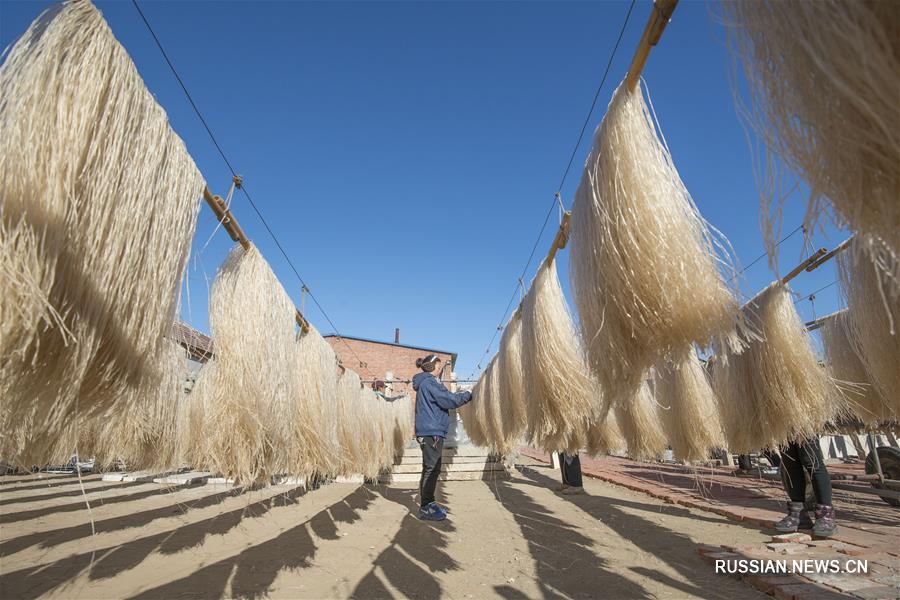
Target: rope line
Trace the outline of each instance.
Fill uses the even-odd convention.
[[[256,214],[283,257],[315,305],[331,327],[336,335],[343,343],[359,363],[361,370],[365,363],[342,336],[332,320],[299,273],[297,269],[250,194],[246,187],[246,183],[242,183],[240,188]],[[131,0],[133,4],[160,51],[164,59],[180,86],[211,140],[233,177],[238,177],[238,174],[219,143],[213,132],[190,93],[158,37],[141,8],[137,0]]]
[[[839,282],[836,280],[828,284],[794,301],[794,304],[800,303],[804,300],[807,300],[815,297],[815,295],[837,284]]]
[[[732,281],[739,277],[755,264],[767,256],[768,256],[768,251],[764,251],[761,255],[756,258],[738,272],[731,280]],[[783,243],[789,239],[799,231],[804,230],[804,225],[802,224],[796,228],[775,244],[775,248],[779,247]]]

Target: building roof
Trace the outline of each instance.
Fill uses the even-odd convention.
[[[388,341],[345,335],[328,334],[323,336],[326,338],[340,338],[390,346],[414,349],[436,354],[441,354],[450,355],[452,364],[455,365],[458,354],[455,352],[447,350],[442,350],[414,345],[400,343],[396,343]]]
[[[172,329],[172,339],[187,349],[191,357],[197,360],[204,362],[213,356],[213,343],[211,337],[180,321],[174,323]]]
[[[204,362],[213,356],[214,351],[213,340],[207,335],[183,322],[175,322],[172,329],[172,338],[188,350],[191,357]],[[338,336],[334,334],[326,334],[324,338],[341,338],[390,346],[414,349],[430,353],[451,355],[451,365],[455,365],[458,356],[456,352],[425,347],[352,336]]]

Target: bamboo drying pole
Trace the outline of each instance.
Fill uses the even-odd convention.
[[[212,194],[207,187],[204,187],[203,194],[204,199],[233,241],[239,242],[244,249],[250,249],[250,242],[222,198],[220,196]],[[234,181],[237,182],[237,177]]]
[[[826,248],[820,248],[814,253],[796,267],[783,278],[781,280],[781,284],[786,284],[804,271],[810,271],[817,267],[827,259],[822,258],[829,252]]]
[[[816,269],[824,263],[833,258],[837,254],[844,250],[848,247],[854,236],[851,236],[844,241],[829,252],[813,263],[806,267],[805,271],[810,272]]]
[[[806,323],[805,324],[807,331],[813,331],[818,329],[822,327],[828,320],[833,318],[847,311],[847,309],[845,308],[829,314],[828,314]]]
[[[558,230],[547,256],[543,262],[548,263],[554,259],[558,250],[566,247],[569,235],[569,226],[571,215],[571,211],[565,211]]]
[[[626,88],[629,92],[634,91],[640,78],[641,73],[645,65],[652,47],[658,43],[665,28],[669,22],[679,0],[656,0],[639,44],[631,63],[625,80]]]
[[[250,248],[250,242],[240,225],[224,201],[220,196],[212,194],[207,187],[204,187],[203,194],[204,199],[233,241],[240,243],[245,250]],[[300,310],[296,310],[295,319],[300,328],[302,333],[305,334],[309,331],[310,325]],[[239,188],[241,184],[241,178],[236,175],[233,179],[234,185]]]

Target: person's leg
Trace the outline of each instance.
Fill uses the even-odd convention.
[[[568,487],[561,492],[566,495],[575,495],[584,493],[583,486],[579,455],[577,453],[564,455],[563,467],[565,471],[565,477]]]
[[[434,495],[438,477],[440,472],[442,455],[443,439],[438,437],[427,436],[419,439],[423,457],[423,468],[420,480],[420,504],[423,508],[435,501]]]
[[[806,482],[801,454],[800,444],[791,441],[786,447],[781,450],[781,466],[783,483],[786,491],[791,501],[803,503],[805,500]]]
[[[801,457],[804,467],[809,474],[816,499],[815,522],[813,529],[813,534],[822,537],[832,536],[837,530],[836,520],[832,503],[832,489],[830,479],[818,439],[814,437],[803,442],[801,446]]]
[[[567,487],[569,484],[567,480],[566,464],[564,452],[558,452],[558,459],[560,464],[561,478],[562,483],[563,487]]]
[[[801,444],[801,461],[804,467],[810,475],[812,485],[818,504],[831,506],[832,502],[832,491],[831,482],[820,446],[816,438],[810,438]]]
[[[785,447],[781,449],[781,474],[784,487],[789,497],[787,504],[787,515],[781,520],[775,524],[775,530],[782,532],[796,532],[799,526],[809,527],[811,523],[805,513],[804,506],[806,482],[803,468],[800,457],[800,449],[798,444],[792,442]]]
[[[581,469],[579,456],[577,453],[573,455],[569,454],[564,454],[564,467],[566,483],[570,486],[580,488],[583,486]]]

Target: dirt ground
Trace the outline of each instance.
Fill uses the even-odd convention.
[[[712,514],[665,504],[650,497],[595,480],[585,480],[588,496],[564,497],[552,492],[559,474],[527,458],[509,480],[441,483],[438,492],[452,513],[445,523],[424,523],[413,517],[414,485],[368,486],[335,483],[310,492],[284,486],[245,492],[211,484],[187,489],[166,489],[156,484],[109,484],[94,476],[84,481],[97,531],[94,537],[80,488],[72,478],[33,480],[0,477],[0,597],[5,598],[291,598],[682,598],[689,597],[741,599],[765,597],[742,582],[715,575],[696,553],[696,544],[746,544],[765,541],[766,535]]]

